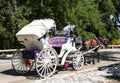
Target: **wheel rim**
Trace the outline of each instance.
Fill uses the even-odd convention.
[[[24,74],[30,71],[33,65],[34,60],[33,62],[33,60],[29,60],[30,64],[28,67],[26,64],[26,59],[23,59],[22,57],[22,53],[23,49],[20,49],[16,51],[12,58],[12,64],[13,68],[16,72],[20,74]]]
[[[49,49],[45,49],[41,51],[38,56],[36,60],[36,68],[37,72],[40,76],[46,78],[44,77],[49,77],[54,74],[55,71],[57,66],[57,56],[55,52],[53,51],[55,50]]]
[[[77,52],[77,54],[76,52],[73,58],[73,68],[76,70],[80,70],[82,67],[84,63],[84,58],[81,52]]]

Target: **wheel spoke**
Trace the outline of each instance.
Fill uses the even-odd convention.
[[[46,73],[46,67],[44,67],[44,76],[48,75]]]
[[[42,76],[43,74],[45,69],[43,65],[43,67],[41,71]]]
[[[53,69],[54,69],[53,65],[54,66],[53,64],[49,64],[49,67]]]
[[[15,69],[20,70],[21,70],[21,64],[18,66],[19,67]]]
[[[42,67],[44,65],[42,64],[38,64],[37,67]]]
[[[21,65],[22,64],[19,64],[14,67],[16,70],[20,70],[19,69]]]
[[[20,62],[14,63],[14,66],[20,65],[21,67],[22,62],[21,64],[21,60]]]
[[[43,65],[39,68],[41,69],[38,69],[39,73],[44,67]]]
[[[48,76],[49,74],[49,69],[48,71],[49,67],[47,65],[46,67],[46,72]]]
[[[48,71],[51,73],[52,72],[49,66],[48,68]]]
[[[56,60],[55,59],[51,59],[51,63],[56,63]]]

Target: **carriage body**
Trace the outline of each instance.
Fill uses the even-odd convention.
[[[49,43],[46,39],[46,38],[48,35],[50,29],[54,27],[55,30],[57,28],[55,28],[56,26],[55,21],[51,19],[39,19],[41,20],[36,20],[32,21],[32,22],[21,29],[16,35],[17,38],[19,42],[25,46],[25,49],[18,49],[13,56],[12,61],[12,65],[15,70],[19,73],[21,74],[26,73],[31,69],[33,65],[30,65],[34,63],[35,63],[35,67],[38,73],[41,77],[48,77],[52,75],[55,71],[58,65],[59,66],[64,65],[68,56],[72,53],[74,52],[74,57],[72,57],[73,59],[74,68],[77,70],[81,69],[81,67],[83,63],[83,56],[78,52],[77,51],[77,47],[76,49],[75,43],[71,37],[55,37],[51,38],[52,43]],[[16,68],[16,64],[18,64],[18,61],[20,65],[17,67]],[[22,67],[21,65],[22,63]],[[79,63],[81,64],[78,64]]]

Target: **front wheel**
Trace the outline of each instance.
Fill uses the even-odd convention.
[[[37,57],[36,62],[36,70],[39,75],[44,78],[47,77],[49,77],[54,74],[58,63],[58,58],[57,54],[54,49],[48,48],[50,49],[45,49],[40,52]]]
[[[76,70],[80,70],[82,67],[84,63],[84,57],[81,52],[77,52],[74,54],[73,61],[73,68]]]

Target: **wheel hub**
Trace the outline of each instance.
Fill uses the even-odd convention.
[[[45,58],[44,63],[46,66],[49,62],[50,64],[50,59],[46,59]]]

